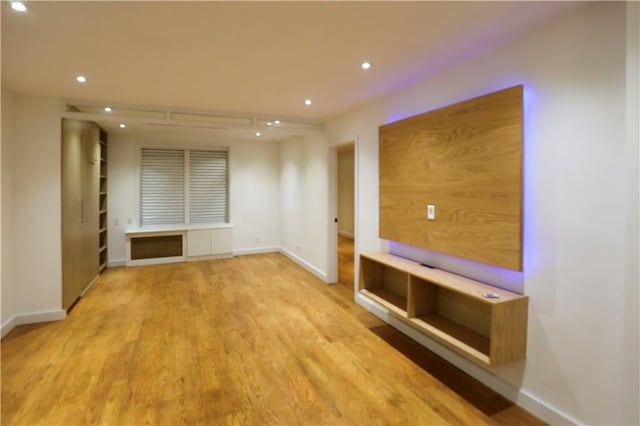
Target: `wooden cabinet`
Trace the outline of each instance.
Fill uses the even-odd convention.
[[[495,367],[523,359],[526,355],[528,297],[508,291],[437,269],[432,269],[402,258],[384,253],[360,255],[360,266],[359,293],[387,308],[391,314],[433,339],[472,360],[486,366]]]
[[[187,254],[188,258],[195,258],[205,256],[232,255],[233,251],[233,228],[229,227],[219,227],[215,228],[187,230]]]
[[[99,249],[101,242],[99,227],[106,226],[106,215],[102,226],[100,223],[101,219],[98,213],[100,208],[100,172],[101,168],[100,129],[95,123],[64,119],[62,123],[62,138],[61,142],[62,158],[62,268],[63,294],[63,307],[68,310],[84,290],[92,283],[99,271]]]
[[[126,243],[126,266],[132,266],[189,261],[228,258],[233,256],[233,226],[229,224],[183,224],[181,225],[155,225],[138,228],[130,228],[125,231]]]

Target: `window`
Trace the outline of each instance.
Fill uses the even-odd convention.
[[[141,154],[140,195],[140,222],[142,226],[147,225],[195,223],[217,223],[228,222],[228,150],[209,151],[205,150],[165,149],[143,148]]]

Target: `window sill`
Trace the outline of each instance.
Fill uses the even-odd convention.
[[[125,235],[136,235],[148,233],[169,232],[176,232],[192,230],[210,229],[233,228],[232,223],[210,223],[208,224],[205,223],[201,224],[186,224],[164,225],[153,225],[138,227],[130,227],[125,231]]]

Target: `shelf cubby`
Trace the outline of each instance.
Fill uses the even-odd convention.
[[[405,272],[388,265],[383,264],[366,258],[361,258],[360,291],[379,303],[398,314],[406,315],[407,311],[407,302],[409,279],[409,275]]]
[[[360,262],[361,266],[359,288],[360,294],[387,308],[391,314],[427,336],[472,360],[485,366],[494,367],[526,358],[526,342],[528,297],[444,271],[425,267],[417,263],[387,253],[361,254]]]

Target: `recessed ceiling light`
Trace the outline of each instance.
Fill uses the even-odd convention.
[[[12,10],[13,9],[19,12],[25,12],[27,9],[25,5],[21,2],[17,1],[15,1],[11,3]]]
[[[257,135],[255,136],[261,136],[261,133],[259,132],[254,133]]]
[[[272,122],[270,121],[268,122],[267,123],[268,126],[272,126]]]
[[[112,108],[108,106],[104,108],[104,111],[107,112],[111,112],[112,110]]]
[[[274,124],[275,123],[277,125],[281,124],[280,123],[280,120],[275,120]]]
[[[118,126],[121,128],[125,128],[127,126],[123,123],[122,123]]]
[[[78,75],[76,78],[77,82],[81,83],[85,83],[87,81],[86,77],[82,76],[83,75]]]
[[[303,102],[306,103],[304,104],[308,106],[312,104],[312,103],[311,99],[307,99]]]
[[[365,70],[367,70],[371,68],[372,64],[368,61],[365,61],[361,64],[361,68]]]

